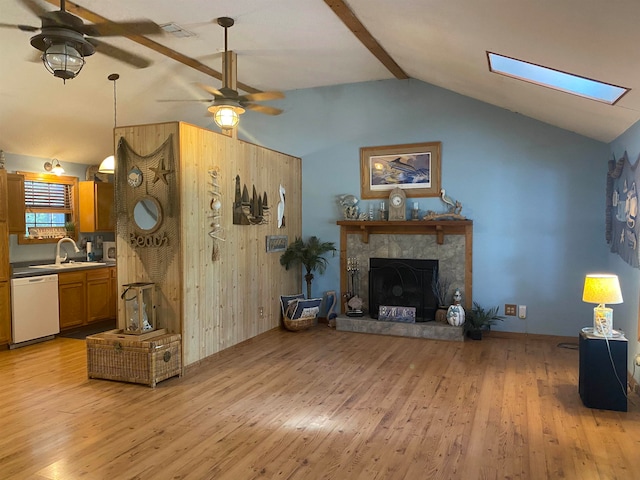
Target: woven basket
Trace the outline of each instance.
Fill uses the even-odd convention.
[[[294,331],[298,331],[310,328],[315,324],[317,318],[316,316],[302,317],[295,319],[290,319],[285,316],[283,320],[284,325],[287,330]]]
[[[87,361],[88,377],[144,384],[154,388],[158,382],[182,374],[181,355],[181,336],[177,334],[161,334],[142,340],[136,335],[118,335],[114,331],[87,337]]]

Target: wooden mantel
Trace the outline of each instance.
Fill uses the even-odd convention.
[[[341,229],[340,242],[340,281],[341,295],[348,290],[348,281],[346,273],[347,265],[347,235],[360,234],[363,243],[369,243],[369,236],[373,234],[392,235],[396,234],[419,235],[435,235],[438,245],[444,244],[444,238],[448,235],[465,235],[465,278],[464,282],[465,288],[465,297],[464,302],[465,308],[471,308],[472,303],[473,221],[469,220],[421,220],[399,221],[368,221],[344,220],[337,222]]]
[[[369,234],[393,234],[436,235],[438,244],[443,245],[445,235],[472,235],[472,228],[473,222],[470,220],[419,220],[415,221],[338,221],[337,224],[341,226],[341,232],[345,232],[349,234],[361,233],[363,243],[369,243]]]

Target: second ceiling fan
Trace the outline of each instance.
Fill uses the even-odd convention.
[[[214,119],[217,125],[224,129],[234,128],[238,123],[240,114],[244,113],[246,109],[269,115],[280,115],[284,110],[275,107],[253,103],[256,102],[282,99],[286,96],[282,92],[276,91],[252,93],[240,96],[235,88],[235,66],[234,53],[227,49],[227,29],[234,25],[234,19],[227,17],[219,17],[216,22],[225,29],[224,43],[223,78],[223,86],[219,89],[203,84],[198,84],[199,87],[214,96],[212,105],[207,109],[214,114]]]

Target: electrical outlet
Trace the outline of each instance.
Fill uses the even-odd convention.
[[[507,316],[516,316],[516,305],[514,304],[505,304],[504,307],[504,314]]]
[[[521,319],[525,319],[527,316],[527,308],[525,305],[522,305],[518,306],[518,317]]]
[[[635,364],[636,366],[640,366],[640,354],[637,354],[635,358]]]
[[[262,317],[264,316],[264,311],[263,307],[259,307],[259,316]]]

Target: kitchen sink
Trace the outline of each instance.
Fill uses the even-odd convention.
[[[72,262],[57,264],[35,265],[30,266],[29,268],[46,269],[57,269],[80,268],[86,268],[105,265],[107,264],[103,262],[85,262],[79,261],[81,262]]]

